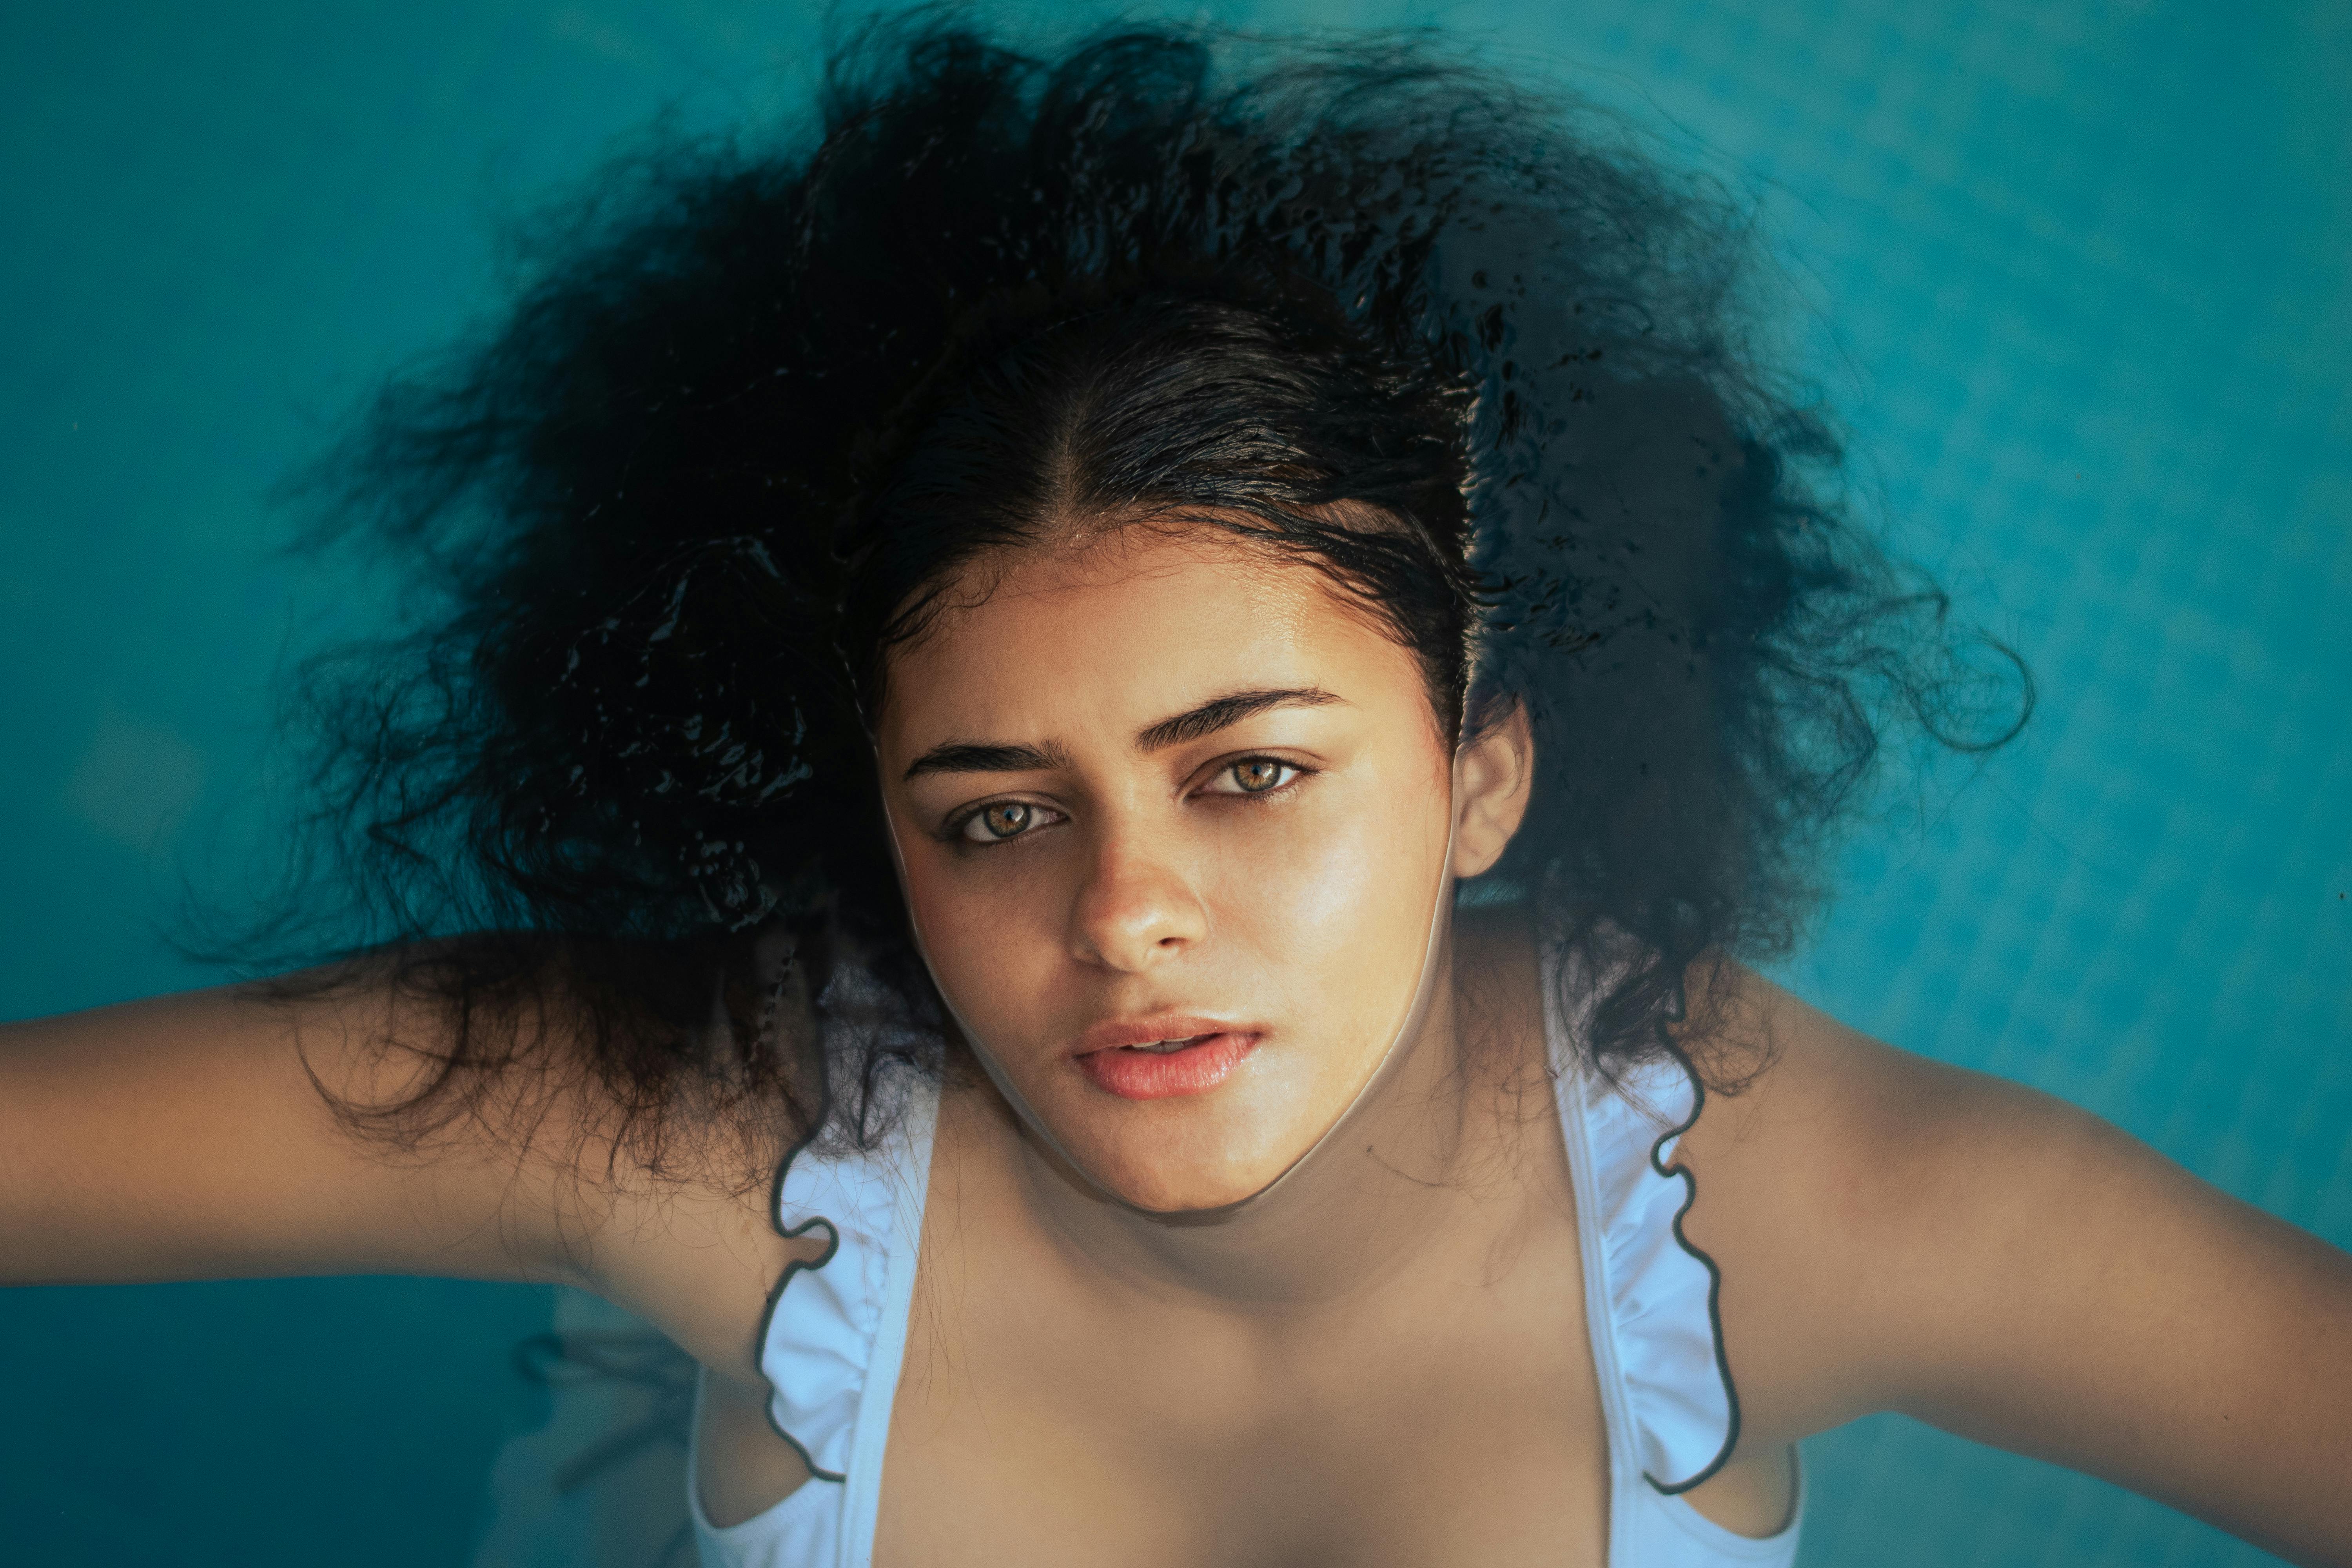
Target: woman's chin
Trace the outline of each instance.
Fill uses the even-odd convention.
[[[1100,1193],[1137,1210],[1171,1216],[1223,1209],[1255,1195],[1282,1176],[1313,1144],[1332,1116],[1318,1097],[1281,1079],[1238,1076],[1202,1092],[1137,1100],[1107,1092],[1073,1071],[1018,1084],[1034,1111],[1042,1145],[1057,1152],[1053,1161]]]
[[[1090,1148],[1075,1145],[1070,1148],[1088,1180],[1108,1195],[1134,1208],[1156,1215],[1173,1216],[1229,1207],[1263,1191],[1295,1163],[1297,1152],[1270,1151],[1258,1140],[1237,1141],[1241,1146],[1204,1150],[1191,1139],[1174,1146],[1157,1138],[1139,1140],[1108,1140]]]
[[[1278,1166],[1262,1173],[1238,1178],[1228,1176],[1202,1180],[1188,1173],[1177,1182],[1153,1181],[1145,1186],[1113,1189],[1115,1194],[1135,1208],[1154,1215],[1171,1217],[1221,1211],[1256,1194],[1282,1173]]]

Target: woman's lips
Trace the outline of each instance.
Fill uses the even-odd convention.
[[[1143,1026],[1115,1026],[1088,1032],[1087,1044],[1101,1034],[1113,1033],[1141,1037],[1136,1043],[1103,1045],[1083,1051],[1074,1058],[1097,1087],[1127,1100],[1147,1100],[1205,1093],[1223,1082],[1259,1040],[1259,1033],[1212,1026],[1198,1033],[1181,1034],[1175,1026],[1149,1034]],[[1186,1020],[1194,1025],[1207,1020]]]

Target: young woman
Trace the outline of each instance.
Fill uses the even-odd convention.
[[[2352,1263],[2060,1104],[1863,1039],[1739,966],[1791,941],[1828,842],[1888,731],[1981,748],[2022,721],[1926,586],[1882,559],[1824,499],[1832,445],[1746,355],[1732,216],[1501,82],[1388,44],[1249,54],[1176,34],[1120,35],[1038,64],[939,26],[844,58],[814,144],[793,155],[681,154],[604,194],[498,333],[441,377],[394,386],[341,468],[340,497],[429,565],[446,613],[330,690],[324,843],[383,942],[288,979],[10,1027],[0,1053],[0,1273],[21,1282],[387,1270],[573,1282],[650,1319],[704,1367],[691,1490],[707,1563],[1721,1563],[1793,1559],[1802,1436],[1883,1409],[2112,1477],[2306,1563],[2352,1563]]]

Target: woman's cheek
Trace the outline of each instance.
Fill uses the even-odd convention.
[[[1062,945],[1047,912],[1055,896],[1052,889],[1039,886],[1038,867],[1028,875],[970,876],[962,865],[933,866],[909,877],[908,904],[926,952],[956,1010],[986,1037],[1010,1045],[1024,1032],[1020,1021],[1036,1011],[1035,999],[1062,957]]]
[[[1223,925],[1262,956],[1271,969],[1307,989],[1377,1007],[1375,998],[1417,978],[1435,879],[1435,863],[1422,847],[1428,824],[1391,820],[1391,815],[1350,802],[1350,809],[1300,813],[1305,821],[1268,825],[1278,831],[1241,836],[1221,865]]]
[[[1288,835],[1274,842],[1237,846],[1224,858],[1219,924],[1231,935],[1250,932],[1250,944],[1271,957],[1292,961],[1307,959],[1346,944],[1372,912],[1367,905],[1383,896],[1367,847],[1352,834],[1326,831],[1308,836]]]

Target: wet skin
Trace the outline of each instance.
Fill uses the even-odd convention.
[[[950,1089],[944,1108],[905,1378],[895,1411],[879,1546],[893,1562],[949,1561],[975,1533],[1010,1562],[1428,1562],[1467,1549],[1484,1562],[1597,1562],[1604,1550],[1606,1460],[1582,1323],[1573,1206],[1542,1066],[1531,949],[1507,920],[1441,956],[1439,986],[1393,1086],[1259,1209],[1213,1231],[1140,1223],[1089,1189],[1151,1212],[1213,1209],[1253,1195],[1316,1145],[1390,1051],[1422,975],[1441,872],[1475,876],[1501,852],[1524,805],[1528,739],[1514,722],[1454,761],[1417,660],[1321,576],[1207,536],[1136,530],[1082,552],[1024,556],[894,662],[878,749],[910,906],[943,992],[1045,1135],[975,1077]],[[1089,1057],[1178,1031],[1248,1045],[1207,1087],[1139,1100],[1106,1086]],[[1786,1513],[1767,1459],[1766,1495],[1729,1511],[1764,1533]],[[1506,999],[1472,1017],[1455,992],[1457,962]]]
[[[1534,943],[1522,911],[1495,910],[1443,951],[1424,1025],[1339,1139],[1231,1225],[1197,1228],[1149,1215],[1231,1200],[1287,1167],[1357,1096],[1405,1010],[1441,869],[1473,876],[1500,854],[1525,807],[1530,740],[1510,718],[1449,763],[1412,661],[1307,571],[1133,533],[1105,550],[1020,557],[893,667],[881,755],[914,905],[944,984],[1042,1126],[1029,1126],[964,1056],[944,1091],[909,1341],[882,1495],[882,1563],[1599,1562],[1606,1483],[1565,1163],[1543,1070]],[[1687,1235],[1721,1267],[1721,1328],[1743,1415],[1738,1454],[1689,1503],[1735,1531],[1769,1533],[1787,1511],[1790,1443],[1884,1409],[2115,1479],[2305,1564],[2352,1564],[2352,1258],[2217,1191],[2072,1106],[1875,1043],[1736,966],[1702,962],[1689,974],[1695,1013],[1746,1091],[1715,1098],[1676,1151],[1698,1182]],[[679,1123],[659,1172],[556,1026],[474,1114],[392,1152],[337,1116],[327,1100],[395,1104],[440,1047],[442,1022],[355,963],[332,995],[296,1005],[229,986],[0,1028],[0,1282],[52,1283],[355,1272],[563,1281],[648,1319],[707,1369],[699,1490],[717,1519],[747,1519],[808,1480],[796,1454],[767,1427],[759,1331],[779,1278],[823,1245],[778,1237],[756,1169],[771,1156],[723,1121]],[[1180,1022],[1246,1047],[1227,1062],[1095,1071],[1077,1058],[1111,1035]],[[1030,748],[1019,769],[915,766],[964,743]],[[949,825],[994,802],[1001,835],[959,841]],[[1219,710],[1213,699],[1276,690],[1328,697]],[[1124,1093],[1164,1072],[1192,1075],[1181,1093]]]
[[[1117,1195],[1150,1211],[1210,1209],[1246,1197],[1280,1175],[1339,1116],[1390,1047],[1420,978],[1451,825],[1451,737],[1440,737],[1417,659],[1335,596],[1322,576],[1196,532],[1177,538],[1130,529],[1080,554],[1036,553],[1013,562],[980,606],[950,612],[928,637],[895,657],[877,750],[910,908],[943,992],[1066,1154]],[[1201,1055],[1225,1070],[1193,1091],[1133,1099],[1103,1081],[1116,1070],[1132,1079]],[[1124,1041],[1171,1038],[1204,1042],[1158,1060]]]

